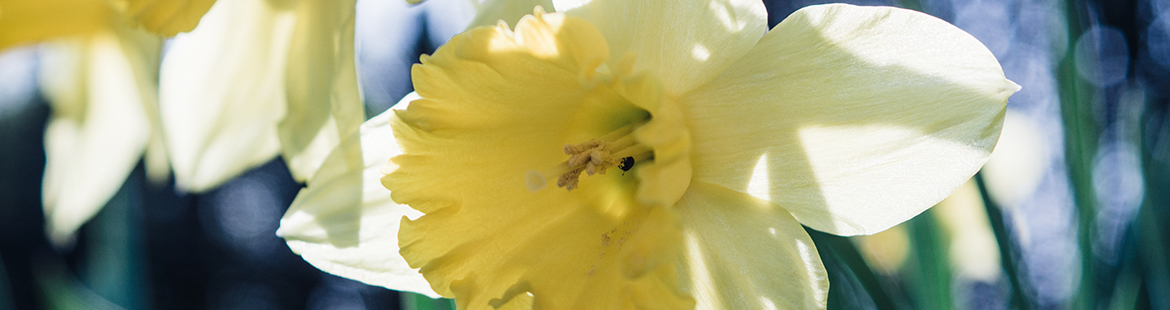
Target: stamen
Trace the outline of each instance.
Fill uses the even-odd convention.
[[[566,162],[563,162],[558,165],[544,171],[530,170],[526,176],[526,185],[529,190],[535,192],[545,188],[550,176],[561,176],[573,170]]]
[[[652,156],[653,149],[645,145],[638,143],[632,134],[633,130],[643,122],[639,122],[622,127],[599,138],[575,145],[564,145],[564,151],[569,159],[552,168],[541,171],[529,171],[526,176],[526,185],[531,192],[542,190],[553,175],[557,177],[557,186],[565,188],[570,191],[578,187],[580,174],[584,171],[587,175],[604,174],[610,168],[618,168],[628,172],[636,162],[646,160]]]

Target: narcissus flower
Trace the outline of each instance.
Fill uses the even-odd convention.
[[[324,192],[297,198],[315,207],[294,207],[282,222],[281,232],[307,259],[337,274],[395,288],[426,291],[404,283],[414,273],[380,248],[397,244],[407,265],[419,269],[435,293],[455,299],[461,308],[702,308],[707,309],[824,308],[829,284],[813,243],[800,225],[840,235],[872,234],[907,220],[945,198],[981,167],[998,139],[1006,100],[1019,87],[1005,78],[994,56],[973,37],[933,16],[896,8],[825,5],[802,8],[765,34],[765,10],[759,1],[553,1],[558,14],[536,13],[519,21],[512,31],[505,25],[475,28],[457,36],[415,67],[412,75],[420,99],[378,121],[389,120],[390,125],[366,124],[360,146],[395,142],[398,147],[369,148],[368,157],[394,155],[382,180],[392,200],[425,214],[407,213],[364,184],[361,197],[381,197],[382,202],[353,207],[328,207]],[[395,240],[388,240],[388,218],[405,215]],[[371,174],[376,159],[368,158],[363,173]]]
[[[343,136],[356,132],[364,114],[357,86],[354,59],[354,1],[302,1],[288,2],[257,0],[221,1],[201,0],[179,1],[141,0],[89,1],[49,1],[31,3],[0,2],[1,14],[23,13],[18,15],[0,15],[0,45],[43,38],[50,35],[91,34],[79,44],[61,46],[78,47],[77,51],[56,53],[47,66],[59,79],[46,79],[55,110],[46,138],[48,160],[44,196],[50,236],[56,241],[64,241],[107,202],[137,164],[148,144],[147,172],[165,179],[169,168],[174,168],[176,185],[186,191],[198,192],[212,189],[248,169],[283,155],[295,179],[302,181],[312,175]],[[162,42],[158,35],[170,35],[189,30],[175,38],[160,64]],[[53,28],[37,28],[41,24],[52,24]]]
[[[162,47],[160,35],[167,36],[193,28],[215,0],[166,1],[156,0],[77,1],[73,0],[16,1],[0,0],[0,50],[41,40],[53,40],[41,48],[41,85],[54,110],[45,134],[46,163],[42,194],[48,235],[56,244],[64,244],[78,227],[99,211],[115,193],[146,152],[146,170],[153,179],[166,179],[169,169],[160,133],[157,109],[158,63]]]

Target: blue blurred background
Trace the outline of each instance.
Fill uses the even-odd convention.
[[[830,309],[1170,309],[1170,236],[1162,224],[1170,219],[1170,0],[1067,1],[1047,0],[845,1],[856,4],[900,6],[929,13],[962,28],[984,43],[999,59],[1007,77],[1024,87],[1008,101],[1009,114],[1002,142],[989,166],[975,179],[973,189],[967,209],[942,205],[888,232],[868,237],[842,238],[811,231],[831,276]],[[395,292],[322,273],[294,255],[275,233],[281,216],[300,188],[278,158],[211,191],[197,196],[176,191],[173,185],[148,183],[141,163],[106,207],[82,228],[72,248],[53,248],[45,237],[40,194],[45,158],[43,138],[50,109],[36,81],[41,59],[34,45],[5,50],[0,56],[0,278],[0,309],[345,309],[450,308],[450,303]],[[409,66],[463,29],[472,17],[465,0],[431,0],[413,7],[400,0],[358,1],[357,44],[359,77],[369,117],[385,110],[411,91]],[[800,7],[825,1],[766,1],[772,26]]]

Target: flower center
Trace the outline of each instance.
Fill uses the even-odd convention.
[[[615,130],[601,137],[577,144],[564,145],[564,152],[568,155],[569,159],[545,171],[529,171],[526,177],[526,186],[533,192],[543,189],[551,177],[557,176],[557,186],[570,191],[577,188],[580,176],[583,171],[586,175],[605,174],[607,169],[616,167],[625,171],[629,171],[638,162],[647,160],[653,156],[653,148],[638,142],[634,136],[634,129],[646,122],[633,123]]]

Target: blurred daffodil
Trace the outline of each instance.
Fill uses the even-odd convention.
[[[365,116],[358,92],[354,58],[354,0],[338,1],[313,0],[295,1],[240,0],[217,2],[193,31],[175,37],[161,66],[160,81],[160,108],[167,149],[172,161],[177,187],[196,192],[210,189],[281,154],[296,181],[304,181],[319,168],[326,155],[339,143],[343,135],[356,131]]]
[[[49,86],[56,113],[47,135],[46,211],[53,240],[64,240],[106,203],[136,164],[149,140],[151,146],[147,162],[148,174],[165,178],[168,166],[174,170],[177,187],[187,191],[206,191],[281,153],[295,178],[302,181],[315,171],[345,133],[355,132],[363,117],[354,64],[354,1],[171,1],[127,0],[123,1],[98,1],[101,27],[78,25],[52,34],[90,33],[94,38],[79,51],[59,53],[71,61],[49,60],[51,69],[68,62],[84,66],[48,76],[77,76],[51,80],[49,84],[71,84],[63,87]],[[157,36],[189,30],[175,38],[160,66],[161,39]],[[18,9],[49,14],[51,8],[6,5],[5,13]],[[129,33],[143,27],[155,33],[108,34],[107,28]],[[66,6],[72,2],[48,1],[45,6]],[[42,19],[14,20],[30,25],[52,15],[44,15]],[[40,38],[32,35],[21,38],[28,40]]]
[[[987,180],[986,184],[988,193],[997,206],[1010,210],[1019,206],[1037,190],[1049,168],[1052,153],[1048,148],[1042,127],[1029,116],[1009,109],[1006,114],[1001,137],[987,163],[982,169],[983,175]]]
[[[993,283],[1001,276],[1001,270],[1000,251],[988,218],[985,208],[984,201],[974,180],[970,180],[964,184],[950,196],[940,202],[933,212],[936,220],[941,224],[950,239],[948,253],[950,264],[956,275],[964,279],[975,280]]]
[[[999,134],[1006,99],[1019,87],[1005,79],[996,59],[975,38],[936,18],[908,10],[832,5],[803,8],[765,34],[765,10],[759,1],[554,1],[558,13],[527,16],[511,30],[505,25],[475,28],[456,37],[412,70],[419,99],[362,127],[361,136],[341,145],[364,150],[362,165],[346,159],[319,171],[282,222],[281,235],[309,261],[329,272],[393,288],[425,292],[411,267],[419,268],[433,292],[456,299],[461,308],[754,308],[824,308],[828,282],[815,248],[800,224],[840,235],[872,234],[904,221],[940,201],[977,171],[991,151]],[[390,194],[371,186],[380,159],[394,154],[382,180]],[[357,196],[361,206],[328,203]],[[404,217],[396,241],[392,219]],[[409,268],[389,250],[396,245]]]
[[[157,69],[162,44],[160,35],[170,35],[193,28],[213,1],[143,1],[139,0],[85,1],[46,0],[42,1],[0,1],[0,49],[52,38],[52,43],[43,46],[41,83],[54,110],[45,135],[46,157],[43,196],[48,236],[57,244],[67,243],[74,231],[97,212],[115,193],[146,151],[148,174],[154,179],[165,179],[169,172],[159,130],[157,111]]]
[[[44,175],[42,195],[46,218],[46,228],[51,240],[60,245],[70,240],[72,233],[100,210],[121,186],[147,150],[146,169],[154,179],[165,179],[168,172],[158,135],[149,116],[151,109],[157,107],[157,66],[161,44],[160,38],[138,30],[122,27],[97,32],[80,38],[56,41],[42,47],[42,85],[52,107],[52,114],[45,132],[46,165]]]
[[[215,0],[184,0],[180,1],[160,0],[39,0],[35,1],[13,0],[0,0],[0,50],[13,45],[68,35],[89,34],[109,30],[111,26],[118,26],[122,25],[137,26],[157,35],[170,36],[193,29]]]

